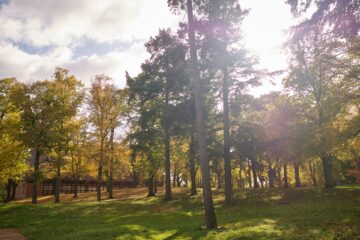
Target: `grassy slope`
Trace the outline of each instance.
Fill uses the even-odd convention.
[[[185,192],[175,194],[176,200],[169,202],[163,202],[161,197],[105,201],[100,203],[94,202],[78,202],[54,204],[49,202],[37,205],[21,204],[11,204],[0,206],[0,227],[13,227],[17,228],[30,239],[40,240],[45,239],[203,239],[346,239],[360,239],[360,188],[344,188],[342,189],[310,189],[288,190],[279,189],[263,190],[251,190],[236,193],[236,201],[233,207],[227,208],[222,206],[222,193],[215,192],[216,209],[219,223],[221,227],[215,231],[202,230],[201,226],[204,222],[201,206],[201,196],[191,197]]]

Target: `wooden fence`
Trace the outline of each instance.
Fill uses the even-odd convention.
[[[96,190],[97,182],[95,181],[78,181],[77,188],[77,193],[91,192],[95,192]],[[62,180],[60,186],[60,193],[70,194],[75,192],[75,181],[69,180]],[[45,195],[52,195],[54,190],[54,181],[52,180],[47,180],[42,182],[42,194]],[[133,183],[134,182],[122,180],[124,181],[113,181],[113,189],[129,188],[136,187],[138,187]],[[101,185],[101,189],[102,191],[106,190],[108,182],[102,182]]]

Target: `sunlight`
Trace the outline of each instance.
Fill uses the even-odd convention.
[[[10,238],[46,240],[51,239],[250,239],[359,239],[360,170],[358,162],[360,154],[360,74],[359,61],[360,33],[358,1],[346,0],[105,0],[0,0],[0,145],[0,240]]]
[[[246,0],[242,2],[244,8],[250,9],[249,15],[245,18],[243,28],[245,36],[245,45],[259,58],[259,67],[274,71],[285,69],[287,65],[285,53],[282,46],[286,38],[286,31],[294,21],[290,11],[289,6],[282,1]],[[271,91],[278,91],[282,89],[281,80],[281,75],[273,80],[275,85],[267,81],[263,83],[263,85],[254,89],[251,89],[250,93],[256,97],[258,97]]]

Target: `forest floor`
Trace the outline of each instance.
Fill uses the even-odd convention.
[[[214,200],[216,208],[217,219],[220,227],[216,230],[207,231],[204,227],[204,219],[201,201],[201,195],[190,197],[188,188],[177,188],[173,190],[174,201],[164,202],[162,188],[157,197],[146,198],[146,189],[122,189],[116,191],[115,199],[105,200],[99,203],[95,201],[95,193],[79,194],[79,199],[72,199],[70,195],[62,195],[62,203],[56,204],[52,203],[52,197],[40,197],[41,204],[35,205],[28,204],[29,199],[14,202],[4,205],[0,205],[0,228],[16,228],[29,239],[39,240],[52,239],[180,239],[301,239],[339,239],[360,240],[360,187],[345,187],[333,189],[312,188],[296,189],[252,189],[235,192],[235,200],[232,207],[223,207],[223,192],[214,190]]]

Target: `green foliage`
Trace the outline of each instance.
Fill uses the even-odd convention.
[[[0,82],[0,154],[0,185],[4,185],[10,179],[16,181],[20,181],[28,170],[28,166],[26,160],[29,155],[27,148],[24,145],[19,139],[20,134],[19,129],[21,125],[20,118],[20,110],[16,104],[16,98],[15,93],[21,85],[14,79],[1,79]]]
[[[314,30],[321,32],[331,32],[334,36],[344,38],[349,40],[358,36],[360,28],[358,16],[359,3],[358,1],[342,0],[287,0],[286,2],[291,6],[292,13],[299,18],[307,13],[312,12],[312,14],[304,19],[292,29],[295,41],[296,40],[300,39],[310,32]]]

